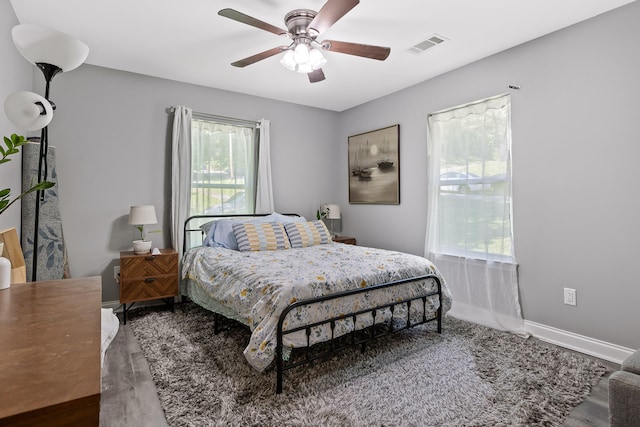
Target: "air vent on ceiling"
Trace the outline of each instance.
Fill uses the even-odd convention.
[[[447,39],[441,36],[435,34],[430,37],[422,41],[407,49],[408,52],[415,54],[420,54],[431,48],[436,46],[446,41]]]

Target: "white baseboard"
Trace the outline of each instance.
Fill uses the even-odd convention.
[[[103,301],[102,304],[102,308],[111,308],[115,313],[116,311],[121,312],[122,308],[120,302],[117,300],[113,300],[115,301]]]
[[[534,322],[525,320],[525,328],[530,334],[539,339],[546,342],[590,355],[601,359],[620,364],[627,357],[632,354],[635,350],[623,347],[595,339]]]

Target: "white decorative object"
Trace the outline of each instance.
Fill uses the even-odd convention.
[[[11,263],[8,259],[1,256],[4,248],[4,243],[0,241],[0,290],[9,288],[11,283]]]

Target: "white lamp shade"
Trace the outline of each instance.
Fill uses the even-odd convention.
[[[329,219],[340,219],[341,217],[340,209],[338,205],[334,204],[325,204],[327,205],[323,205],[323,211],[327,212],[327,214],[326,218]]]
[[[74,69],[81,65],[87,58],[89,51],[89,47],[84,43],[64,33],[42,26],[30,24],[20,24],[12,28],[12,38],[17,49],[31,64],[43,63],[54,65],[66,72]]]
[[[28,131],[35,131],[46,127],[51,121],[53,117],[53,108],[50,102],[43,97],[35,93],[23,91],[10,94],[6,99],[4,105],[4,109],[7,116],[12,123],[19,128]]]
[[[138,206],[131,206],[130,210],[129,219],[129,224],[134,225],[157,224],[157,220],[156,216],[155,207],[152,205],[140,205]]]

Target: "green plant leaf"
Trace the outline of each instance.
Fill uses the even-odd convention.
[[[10,189],[8,188],[0,191],[0,214],[10,207],[12,204],[26,195],[38,191],[42,191],[54,186],[55,182],[43,181],[32,186],[11,201],[8,200],[10,196]],[[0,145],[0,154],[2,155],[0,159],[0,164],[5,163],[11,160],[8,156],[20,153],[18,148],[28,142],[24,136],[15,134],[12,134],[10,138],[5,136],[3,139],[6,146],[6,149]]]

